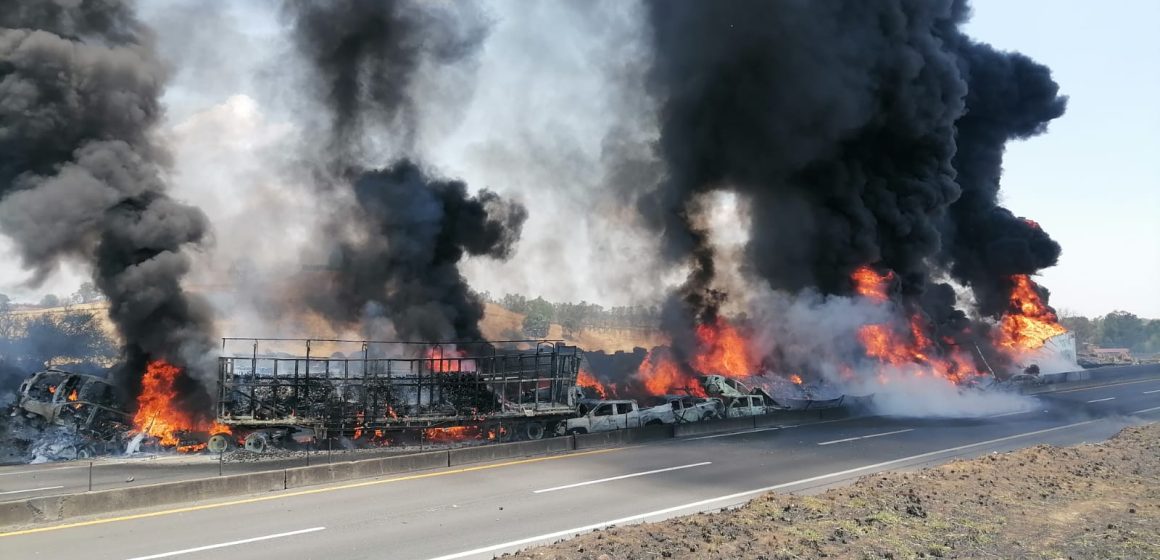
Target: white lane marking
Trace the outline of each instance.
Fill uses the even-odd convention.
[[[1155,411],[1160,410],[1160,407],[1154,407],[1152,408],[1144,409],[1136,411],[1131,412],[1130,414],[1138,414],[1151,412]]]
[[[1145,391],[1141,394],[1151,394],[1155,393],[1160,392],[1160,389],[1156,389],[1158,390]]]
[[[544,489],[536,490],[532,492],[537,494],[573,488],[613,481],[655,474],[703,466],[713,464],[709,461],[659,469],[617,476],[560,486]]]
[[[1037,412],[1034,410],[1029,411],[1018,411],[998,414],[986,416],[986,418],[997,418],[1011,416],[1016,415],[1029,414],[1027,413]]]
[[[64,470],[80,468],[86,468],[90,467],[86,464],[84,465],[80,465],[37,469],[0,473],[0,476],[18,475],[25,474],[36,474]]]
[[[794,486],[871,470],[879,469],[898,464],[930,457],[1008,441],[1020,438],[1073,428],[1084,425],[1095,423],[1101,420],[1090,420],[1076,423],[1003,437],[925,453],[799,480],[702,500],[667,508],[540,535],[433,558],[429,560],[453,560],[546,541],[604,528],[615,525],[620,525],[720,502],[724,502]]]
[[[882,433],[860,436],[841,439],[817,443],[817,445],[822,446],[859,440],[864,439],[879,437],[903,433],[909,432],[915,430],[912,428]]]
[[[175,556],[192,553],[238,545],[286,537],[307,533],[321,531],[327,529],[324,527],[315,527],[306,529],[234,541],[175,551],[140,557],[136,557],[128,560],[150,560]]]
[[[726,437],[749,434],[782,429],[782,428],[778,426],[773,427],[767,427],[747,430],[740,432],[734,432],[687,438],[681,438],[685,441],[690,441]]]
[[[1094,403],[1108,401],[1113,400],[1117,397],[1106,397],[1108,398],[1095,399],[1087,401],[1085,402],[1090,403]]]
[[[0,492],[0,495],[5,495],[23,493],[34,492],[46,490],[51,490],[63,488],[63,485],[57,485],[59,486],[54,486],[38,488],[31,489],[10,491]]]
[[[689,441],[727,437],[784,429],[788,429],[800,427],[807,427],[817,425],[848,421],[861,418],[859,417],[835,419],[797,424],[772,426],[753,429],[742,431],[694,437],[680,438],[681,441]]]

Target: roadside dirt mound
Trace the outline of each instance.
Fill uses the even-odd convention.
[[[660,523],[614,528],[519,553],[511,558],[628,560],[641,558],[786,559],[815,558],[865,559],[937,558],[1160,559],[1160,425],[1154,425],[1128,428],[1107,442],[1067,448],[1043,446],[952,463],[914,473],[877,475],[861,478],[854,485],[811,497],[768,494],[732,511],[684,517]]]

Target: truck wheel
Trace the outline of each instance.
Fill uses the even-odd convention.
[[[247,435],[244,442],[245,448],[248,451],[259,453],[264,453],[270,448],[270,439],[268,434],[264,432],[254,432]]]
[[[527,440],[539,440],[543,438],[545,430],[543,424],[539,422],[529,422],[524,425],[523,432]]]
[[[218,433],[211,436],[207,442],[207,448],[210,453],[223,453],[230,450],[234,447],[234,442],[232,438],[229,434]]]
[[[645,423],[646,426],[660,425],[664,423],[661,420],[657,419],[653,419]]]

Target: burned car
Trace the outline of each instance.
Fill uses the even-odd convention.
[[[120,445],[121,435],[131,427],[131,416],[125,411],[113,387],[106,380],[92,375],[76,374],[53,368],[34,373],[21,384],[16,410],[30,420],[65,429],[75,436],[76,441],[73,445],[79,449],[77,457],[95,453],[105,453]]]

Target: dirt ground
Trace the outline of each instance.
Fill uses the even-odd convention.
[[[825,558],[860,559],[948,558],[1055,559],[1160,559],[1160,423],[1148,426],[1127,428],[1107,442],[1065,448],[1042,446],[952,463],[914,473],[870,475],[847,487],[833,489],[817,496],[765,495],[735,510],[677,518],[664,522],[613,528],[522,552],[505,558],[579,560],[630,560],[657,558],[784,559]]]

